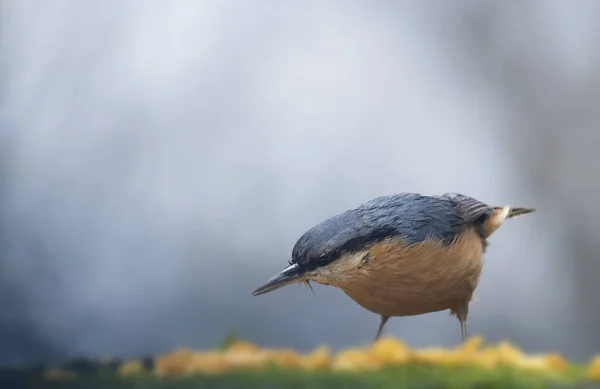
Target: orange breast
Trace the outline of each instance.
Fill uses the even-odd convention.
[[[483,264],[483,255],[484,249],[482,240],[474,230],[468,230],[447,248],[439,241],[431,240],[408,246],[403,245],[400,239],[389,239],[371,246],[363,253],[368,255],[366,262],[361,266],[346,268],[343,277],[338,277],[334,285],[342,289],[346,294],[363,307],[375,313],[387,316],[410,316],[449,309],[457,304],[470,301],[473,293],[478,284]]]

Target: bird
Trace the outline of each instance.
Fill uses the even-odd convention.
[[[380,338],[385,325],[391,317],[407,317],[449,310],[460,324],[462,342],[466,340],[469,305],[478,286],[483,267],[483,258],[489,243],[488,238],[508,219],[534,212],[533,208],[502,206],[491,206],[472,197],[457,193],[446,193],[439,195],[426,195],[405,192],[381,196],[318,223],[301,235],[293,247],[288,265],[251,293],[256,297],[295,283],[304,283],[310,287],[310,281],[339,288],[356,303],[380,317],[374,342]]]

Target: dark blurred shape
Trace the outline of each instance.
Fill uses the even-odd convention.
[[[0,388],[5,389],[10,389],[27,388],[34,387],[31,382],[39,381],[44,373],[45,367],[37,366],[32,368],[0,368]]]
[[[147,357],[142,357],[141,360],[140,360],[145,371],[152,371],[154,368],[155,363],[154,362],[154,358],[152,357]]]
[[[11,162],[12,154],[12,146],[11,138],[6,134],[0,133],[0,308],[0,352],[11,365],[18,365],[29,362],[55,360],[63,355],[48,335],[34,318],[30,303],[30,296],[34,293],[33,286],[23,285],[23,278],[12,278],[8,267],[13,246],[14,229],[19,227],[20,223],[13,220],[11,213],[12,209],[7,202],[10,182],[14,173]],[[34,245],[32,245],[30,255],[36,255]]]
[[[102,364],[102,369],[105,369],[112,372],[118,371],[119,367],[121,366],[123,362],[123,358],[110,358],[110,359],[103,361],[102,360],[101,366]]]
[[[61,367],[64,370],[73,372],[79,375],[87,375],[92,374],[97,372],[102,365],[101,361],[96,361],[85,357],[77,357],[63,363]]]

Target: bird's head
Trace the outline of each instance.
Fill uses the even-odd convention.
[[[337,259],[338,253],[331,241],[329,243],[318,226],[304,233],[296,243],[292,251],[292,259],[285,268],[271,278],[252,293],[254,296],[267,293],[295,283],[304,283],[310,286],[310,281],[326,283],[326,280],[319,276],[327,266]]]
[[[302,235],[295,244],[292,251],[292,259],[286,267],[253,292],[255,296],[273,291],[294,283],[304,283],[310,286],[310,280],[322,284],[335,286],[345,278],[351,276],[351,272],[359,267],[368,251],[368,245],[382,236],[381,231],[373,230],[367,234],[352,227],[353,223],[348,223],[348,214],[343,214],[327,220],[317,225]]]

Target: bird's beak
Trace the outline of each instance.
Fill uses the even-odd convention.
[[[294,283],[299,282],[302,278],[303,274],[299,270],[297,264],[292,264],[271,278],[264,284],[255,290],[251,295],[256,296],[270,292],[288,285]]]

